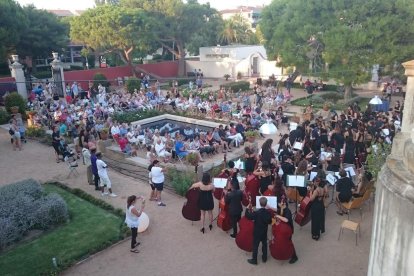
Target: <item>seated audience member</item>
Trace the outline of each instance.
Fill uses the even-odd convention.
[[[158,157],[163,158],[164,162],[168,162],[169,158],[173,155],[171,153],[167,151],[165,144],[163,143],[161,139],[158,139],[157,142],[154,147],[155,149],[155,151]]]

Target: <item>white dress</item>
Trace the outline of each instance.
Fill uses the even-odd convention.
[[[275,134],[277,132],[277,128],[276,127],[272,122],[272,121],[268,119],[267,122],[262,125],[259,130],[261,134]]]

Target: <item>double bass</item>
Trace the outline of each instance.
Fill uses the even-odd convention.
[[[201,218],[201,213],[200,209],[198,205],[200,191],[196,188],[194,188],[187,191],[186,196],[187,200],[182,208],[182,214],[185,219],[192,221],[199,221]]]
[[[295,222],[301,226],[303,226],[307,224],[310,220],[311,219],[310,212],[311,202],[311,195],[309,191],[308,191],[307,195],[301,200],[299,209],[295,217]]]
[[[289,224],[283,221],[277,219],[275,214],[275,222],[272,226],[272,238],[269,244],[270,253],[273,258],[277,260],[287,260],[291,258],[294,252],[294,248],[292,240],[293,230],[289,225]],[[282,210],[281,216],[283,216],[283,212]]]
[[[241,249],[247,252],[252,252],[253,250],[253,239],[254,221],[250,220],[245,216],[244,216],[240,219],[239,224],[240,231],[237,234],[235,241],[237,246]],[[249,205],[249,210],[252,211],[251,198],[250,194],[248,195]]]
[[[243,193],[242,203],[245,207],[249,205],[249,199],[248,201],[249,196],[254,198],[259,195],[260,186],[260,182],[259,178],[252,173],[251,173],[246,176],[245,183],[245,185]],[[257,169],[258,165],[259,162],[256,162],[255,170]],[[256,203],[255,201],[252,203],[254,207]]]

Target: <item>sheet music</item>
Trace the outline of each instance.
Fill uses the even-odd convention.
[[[287,178],[287,186],[292,187],[306,187],[305,176],[299,175],[288,175]]]
[[[239,183],[243,183],[244,182],[246,178],[241,176],[237,176],[237,178],[239,182]]]
[[[225,188],[227,184],[227,179],[225,178],[213,178],[213,184],[215,188]]]
[[[298,150],[302,150],[303,147],[303,143],[299,142],[295,142],[293,146],[294,149]]]
[[[351,166],[352,167],[348,167],[344,169],[348,174],[351,178],[352,177],[356,175],[354,168]]]
[[[310,176],[309,180],[312,181],[313,181],[316,176],[317,176],[317,172],[313,172],[313,170],[310,174]]]
[[[245,169],[245,165],[244,161],[240,161],[242,160],[240,159],[236,161],[235,164],[235,168],[240,170],[244,170]]]
[[[337,179],[335,176],[331,174],[327,174],[326,177],[326,179],[330,185],[334,185],[336,183]]]
[[[256,196],[256,209],[261,208],[260,206],[260,202],[259,202],[261,197],[263,197],[267,198],[267,206],[269,206],[273,208],[277,209],[277,197],[275,196]]]
[[[386,136],[388,136],[390,132],[389,133],[389,129],[382,129],[382,133]]]
[[[289,126],[289,130],[292,131],[297,129],[298,124],[294,122],[290,122]]]

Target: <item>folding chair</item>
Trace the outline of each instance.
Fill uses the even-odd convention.
[[[64,160],[68,166],[69,170],[69,173],[67,178],[71,178],[70,177],[72,174],[76,176],[79,176],[79,174],[77,170],[78,165],[76,161],[77,160],[69,161],[71,160],[67,157],[65,157]]]

